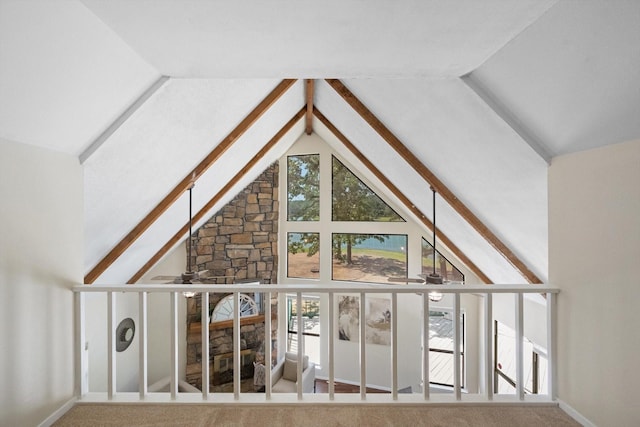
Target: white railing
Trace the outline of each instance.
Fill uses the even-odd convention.
[[[555,351],[556,327],[556,299],[559,289],[542,285],[391,285],[349,283],[325,285],[269,285],[247,284],[223,285],[80,285],[73,288],[75,294],[76,344],[76,396],[81,401],[120,402],[124,401],[167,402],[293,402],[354,401],[439,403],[446,402],[502,403],[553,402],[556,396],[556,355]],[[330,302],[328,306],[328,394],[303,394],[302,381],[297,382],[297,393],[271,393],[271,376],[268,368],[264,393],[241,393],[240,345],[240,293],[257,292],[264,294],[268,312],[272,293],[296,294],[298,307],[302,307],[302,294],[327,294]],[[417,294],[421,296],[422,312],[422,336],[415,339],[422,340],[422,373],[421,384],[429,384],[429,324],[428,315],[430,308],[429,292],[433,291],[453,295],[453,343],[460,343],[460,297],[465,294],[482,297],[484,302],[483,335],[484,362],[479,375],[483,393],[463,393],[461,385],[460,345],[453,344],[453,394],[431,395],[429,386],[422,386],[422,393],[398,394],[398,294]],[[356,294],[360,296],[359,324],[361,337],[365,337],[365,294],[391,294],[391,356],[390,361],[391,385],[389,394],[367,394],[366,339],[359,339],[360,395],[335,393],[335,321],[334,296],[340,294]],[[201,322],[209,324],[209,293],[234,294],[233,335],[233,393],[210,393],[209,345],[202,345],[202,393],[179,393],[178,299],[184,291],[202,293]],[[524,387],[523,333],[524,294],[541,294],[546,297],[548,377],[546,394],[525,396]],[[147,303],[149,293],[170,294],[170,346],[171,350],[170,389],[169,393],[149,393],[147,381],[148,366],[147,335],[148,322]],[[516,395],[494,395],[493,388],[494,371],[493,320],[493,294],[515,294],[516,372]],[[139,341],[138,393],[116,393],[116,294],[123,293],[139,293],[139,319],[136,334]],[[85,293],[107,293],[107,353],[107,393],[89,393],[87,381],[87,362],[83,354],[85,347]],[[271,315],[265,315],[265,343],[271,343]],[[302,378],[303,352],[298,352],[298,378]],[[209,327],[202,327],[202,343],[209,343]],[[271,345],[265,345],[265,362],[272,359]],[[302,342],[303,327],[297,327],[297,343]],[[302,325],[302,310],[297,310],[297,324]]]

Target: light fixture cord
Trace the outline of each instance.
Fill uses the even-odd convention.
[[[436,201],[436,192],[432,185],[431,188],[432,192],[433,210],[433,274],[435,277],[436,271],[436,205],[435,207]]]
[[[192,190],[193,186],[192,185],[189,189],[189,224],[188,247],[188,263],[187,268],[188,272],[191,272],[191,262],[192,230]]]

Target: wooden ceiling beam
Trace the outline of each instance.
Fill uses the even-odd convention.
[[[305,116],[306,112],[306,107],[304,107],[288,121],[271,140],[266,143],[255,156],[249,160],[241,170],[232,177],[193,217],[191,221],[195,223],[202,219],[243,177],[264,157],[295,124]],[[188,222],[180,228],[168,242],[145,263],[127,283],[131,284],[135,283],[148,271],[189,232],[189,224]]]
[[[306,126],[305,130],[307,135],[311,135],[312,131],[312,122],[314,103],[314,79],[307,79],[305,83],[306,97]]]
[[[456,196],[453,192],[408,149],[349,89],[339,79],[326,79],[327,83],[354,109],[366,123],[370,126],[428,183],[433,186],[443,199],[448,203],[499,253],[530,283],[543,283],[529,268],[525,263],[521,260],[460,200]]]
[[[84,278],[85,284],[91,284],[129,248],[174,202],[192,185],[192,181],[197,179],[210,167],[271,107],[296,81],[295,79],[286,79],[279,83],[239,124],[179,183],[163,198],[161,202],[148,213],[109,253],[98,262]]]
[[[318,109],[314,107],[314,114],[358,160],[376,176],[389,190],[410,211],[430,230],[434,231],[433,223],[405,196],[403,192],[396,187],[383,173],[346,138]],[[482,281],[487,284],[492,283],[491,279],[476,265],[439,229],[437,229],[437,235],[444,245]]]

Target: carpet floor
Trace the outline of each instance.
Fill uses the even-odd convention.
[[[557,407],[522,407],[518,406],[464,407],[439,406],[359,405],[306,405],[302,404],[270,406],[262,405],[126,405],[112,404],[106,405],[82,404],[75,406],[58,420],[53,426],[60,427],[111,426],[170,426],[174,427],[201,426],[347,426],[372,426],[485,426],[506,427],[577,426],[581,425]]]

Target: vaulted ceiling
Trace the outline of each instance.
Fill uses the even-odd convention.
[[[101,273],[97,282],[126,282],[184,225],[187,200],[182,183],[194,169],[199,171],[193,207],[213,213],[304,133],[305,82],[299,79],[278,92],[284,78],[315,79],[313,103],[319,112],[422,212],[431,213],[429,184],[388,141],[389,134],[438,179],[479,222],[541,281],[547,281],[547,166],[556,156],[640,137],[640,2],[595,0],[326,1],[320,2],[293,0],[232,2],[158,0],[0,1],[0,138],[78,156],[85,173],[85,267],[87,274],[173,192],[175,200]],[[438,226],[494,283],[522,283],[528,280],[455,204],[438,204]],[[324,78],[336,78],[385,129],[377,128]],[[316,116],[313,130],[328,141],[336,137]],[[197,169],[208,156],[215,161],[206,169]],[[274,147],[252,160],[270,140]],[[293,125],[274,138],[294,118]],[[248,174],[238,174],[249,163]]]

